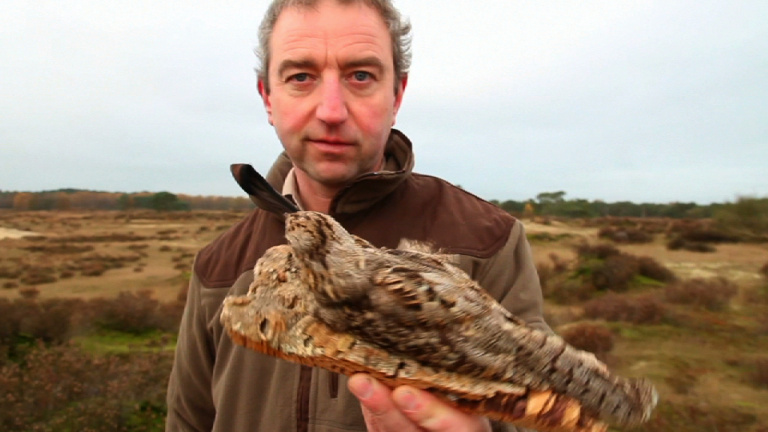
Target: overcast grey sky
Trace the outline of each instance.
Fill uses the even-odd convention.
[[[566,190],[566,197],[641,202],[696,201],[702,203],[730,201],[741,195],[768,197],[768,0],[607,1],[495,0],[477,1],[396,0],[396,4],[413,25],[413,66],[397,126],[414,141],[417,171],[443,177],[486,199],[528,199],[543,191]],[[4,0],[0,3],[0,190],[33,191],[68,187],[125,192],[165,190],[176,193],[235,196],[242,193],[227,172],[230,163],[248,162],[264,173],[281,148],[257,95],[254,72],[257,28],[268,1]]]

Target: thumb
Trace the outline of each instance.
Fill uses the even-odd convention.
[[[420,427],[431,432],[491,432],[489,421],[485,418],[478,416],[467,414],[451,406],[429,393],[407,386],[401,386],[394,390],[392,394],[393,401],[406,416]]]

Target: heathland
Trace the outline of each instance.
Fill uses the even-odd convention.
[[[123,211],[84,210],[0,211],[0,431],[160,431],[165,413],[165,387],[173,358],[176,333],[186,297],[186,286],[195,252],[245,215],[245,211],[162,211],[135,209]],[[768,245],[762,225],[768,214],[759,212],[750,225],[739,224],[738,211],[698,218],[641,217],[558,217],[522,207],[519,214],[526,227],[544,290],[546,319],[556,331],[577,347],[594,352],[621,375],[650,377],[660,391],[661,400],[653,419],[637,431],[768,431]]]

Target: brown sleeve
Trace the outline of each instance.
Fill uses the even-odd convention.
[[[175,359],[168,385],[167,404],[166,431],[211,431],[215,415],[211,387],[211,381],[214,357],[210,334],[207,330],[207,318],[201,299],[202,285],[193,271],[190,282],[186,304],[181,323],[177,342]]]
[[[475,280],[507,309],[532,327],[542,330],[551,332],[543,317],[543,297],[537,272],[530,247],[526,237],[523,225],[518,220],[513,226],[508,239],[504,247],[492,257],[482,261],[476,270],[472,274]]]
[[[508,239],[504,247],[492,257],[479,263],[476,268],[473,275],[480,285],[512,313],[524,320],[533,327],[542,330],[552,332],[542,317],[543,297],[537,272],[530,247],[526,237],[522,223],[517,221],[513,226]],[[492,421],[492,432],[534,432],[531,430],[518,427],[504,423]]]

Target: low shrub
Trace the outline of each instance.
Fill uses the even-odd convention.
[[[696,227],[681,231],[677,234],[685,240],[690,242],[709,243],[715,243],[738,242],[739,238],[717,229],[713,227]]]
[[[590,277],[593,285],[599,290],[626,291],[637,275],[642,276],[660,282],[670,282],[675,280],[675,275],[666,267],[651,257],[639,257],[621,252],[614,246],[606,244],[591,245],[586,243],[575,247],[579,258],[579,266],[578,273],[584,277]]]
[[[34,339],[43,341],[48,344],[60,344],[66,342],[71,335],[74,314],[84,302],[78,299],[67,299],[55,298],[36,301],[29,301],[22,305],[23,314],[20,319],[20,332],[30,336]]]
[[[591,273],[591,280],[593,285],[597,290],[602,291],[610,290],[620,292],[628,290],[631,282],[639,270],[639,265],[636,258],[632,256],[621,254],[607,256],[601,263],[593,265]]]
[[[552,264],[552,269],[556,274],[560,274],[565,273],[568,269],[568,261],[564,260],[558,255],[554,253],[550,253],[548,256]]]
[[[650,294],[630,298],[626,296],[613,293],[609,293],[601,297],[591,300],[584,305],[585,316],[594,319],[602,319],[608,321],[620,321],[629,322],[635,324],[658,324],[665,320],[667,313],[666,307],[657,296]]]
[[[165,414],[165,389],[172,362],[172,353],[166,352],[150,353],[136,353],[125,355],[96,355],[87,353],[75,345],[67,344],[51,347],[40,344],[33,348],[24,356],[23,361],[11,363],[0,367],[0,421],[0,429],[11,431],[162,431]]]
[[[32,286],[30,287],[26,287],[22,288],[19,290],[19,294],[22,298],[27,299],[34,299],[38,297],[40,293],[40,290],[36,287]]]
[[[10,267],[2,266],[0,269],[0,278],[15,279],[20,277],[22,273],[22,269],[18,267]]]
[[[543,289],[543,294],[545,298],[559,304],[571,304],[587,300],[591,298],[595,295],[596,291],[595,287],[590,283],[585,283],[576,278],[563,279],[556,283],[548,283]]]
[[[159,304],[158,300],[154,299],[151,290],[142,290],[135,292],[121,291],[115,299],[95,299],[91,301],[92,315],[91,319],[100,328],[125,332],[129,333],[140,334],[156,328],[157,318],[156,312]]]
[[[575,249],[578,255],[581,260],[593,258],[604,260],[611,256],[620,255],[621,253],[618,248],[610,244],[605,243],[591,244],[584,242],[577,245]]]
[[[64,243],[95,243],[118,242],[136,242],[148,240],[149,237],[137,235],[130,233],[103,233],[105,234],[83,235],[75,235],[59,237],[50,239],[51,242]]]
[[[709,244],[701,242],[687,240],[681,237],[674,237],[668,241],[666,245],[667,249],[672,250],[685,250],[693,252],[709,253],[717,251],[715,247]]]
[[[602,358],[613,349],[615,341],[614,334],[606,327],[602,325],[590,323],[582,323],[569,326],[561,332],[561,337],[569,344],[578,349],[591,352],[600,358]]]
[[[20,282],[27,285],[34,285],[52,283],[56,281],[55,269],[52,267],[29,267],[20,278]]]
[[[543,291],[546,291],[552,279],[557,276],[566,273],[568,270],[568,262],[564,260],[558,255],[554,253],[549,254],[550,263],[540,262],[536,264],[537,271],[541,287]]]
[[[177,332],[184,307],[184,301],[177,301],[162,303],[152,298],[152,293],[145,291],[136,293],[122,292],[115,298],[109,299],[99,298],[90,300],[57,298],[39,299],[36,288],[28,287],[22,289],[22,297],[14,300],[0,298],[0,364],[9,359],[15,359],[36,341],[41,341],[48,345],[57,345],[68,341],[73,334],[81,334],[92,329],[103,329],[136,334],[157,330],[168,332]]]
[[[622,227],[613,227],[607,226],[599,229],[598,233],[598,237],[607,239],[617,243],[648,243],[653,241],[653,236],[641,229]]]
[[[641,275],[660,282],[673,282],[677,279],[674,273],[665,266],[654,259],[650,257],[637,257],[638,273]]]
[[[90,245],[74,245],[67,243],[61,243],[57,244],[52,244],[34,245],[20,248],[32,252],[36,252],[48,254],[74,254],[93,251],[94,247]]]
[[[159,304],[154,321],[156,328],[164,331],[177,333],[185,307],[185,303],[177,301],[175,302],[167,302]]]
[[[724,309],[738,292],[738,288],[735,284],[724,278],[717,278],[709,279],[696,278],[688,280],[682,281],[671,284],[666,287],[664,293],[666,299],[673,303],[692,305],[702,307],[708,310],[715,311]]]
[[[736,202],[723,205],[715,215],[716,228],[729,233],[733,233],[749,241],[765,241],[768,237],[768,198],[746,197],[739,197]]]
[[[755,360],[754,365],[755,370],[753,374],[752,381],[759,387],[768,388],[768,357],[763,357]]]
[[[101,276],[107,269],[105,265],[101,263],[90,263],[81,267],[81,275],[91,277]]]
[[[142,256],[138,254],[118,255],[90,254],[77,258],[75,261],[67,263],[65,268],[72,271],[79,270],[83,276],[99,276],[108,270],[123,268],[129,264],[138,262]]]

